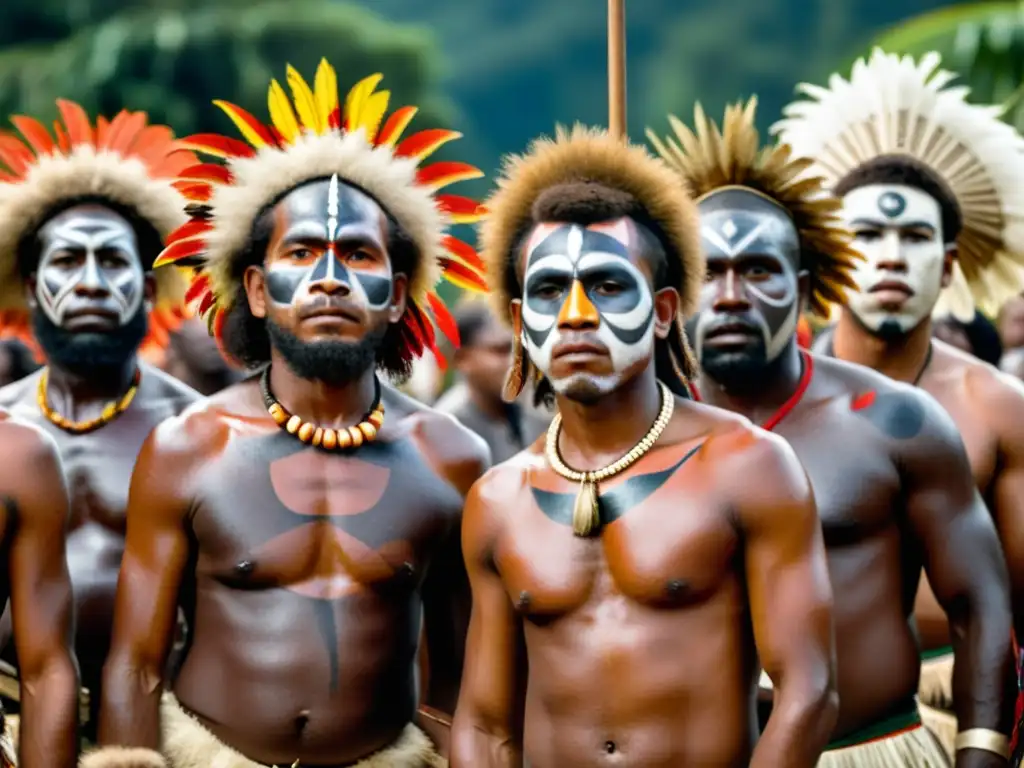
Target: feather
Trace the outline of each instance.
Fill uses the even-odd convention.
[[[214,224],[208,220],[199,219],[188,221],[168,235],[166,239],[166,245],[168,246],[178,241],[190,239],[196,236],[211,232],[214,228]]]
[[[82,107],[76,103],[59,98],[56,103],[62,119],[67,129],[67,134],[71,146],[76,146],[80,144],[92,144],[94,140],[93,131],[87,115]]]
[[[233,183],[235,177],[227,167],[210,163],[203,163],[185,169],[179,173],[179,180],[186,181],[215,182],[227,185]]]
[[[286,79],[292,94],[295,107],[301,126],[319,135],[323,133],[326,126],[326,120],[321,121],[320,115],[313,92],[308,84],[297,70],[289,64],[286,68]]]
[[[171,185],[180,192],[187,200],[195,202],[208,202],[212,196],[213,190],[210,184],[202,182],[180,181],[174,181]]]
[[[268,106],[272,124],[286,143],[294,143],[300,134],[300,128],[294,111],[285,91],[276,79],[272,79],[268,91]]]
[[[98,116],[96,120],[96,133],[95,144],[97,148],[105,148],[110,128],[110,122],[104,116]]]
[[[488,287],[484,279],[469,268],[459,262],[449,258],[441,257],[441,261],[443,278],[454,285],[468,291],[483,293],[488,292]]]
[[[112,123],[107,140],[109,150],[125,155],[130,154],[134,144],[146,124],[147,118],[146,114],[142,112],[127,114],[117,127]]]
[[[228,102],[217,100],[212,102],[221,109],[232,121],[246,140],[254,147],[259,148],[278,145],[269,129],[244,109]]]
[[[403,140],[398,145],[395,151],[395,155],[401,157],[410,157],[420,161],[430,156],[441,146],[451,141],[462,137],[462,134],[456,131],[441,129],[428,129],[419,131]]]
[[[210,288],[210,277],[204,273],[200,273],[191,283],[187,289],[184,296],[184,304],[187,306],[199,299],[203,292]]]
[[[442,193],[435,195],[435,201],[438,207],[447,217],[452,224],[469,224],[476,223],[485,214],[485,209],[476,201],[470,198],[462,196]]]
[[[60,122],[55,120],[53,124],[54,126],[54,135],[56,139],[57,145],[61,152],[67,154],[70,150],[70,141],[66,132]]]
[[[15,175],[22,176],[28,172],[35,160],[35,156],[25,143],[12,134],[4,132],[0,134],[0,161],[10,169]]]
[[[338,124],[331,126],[332,119],[339,107],[338,88],[336,72],[326,59],[321,59],[315,75],[314,86],[314,96],[321,124],[328,128],[332,127],[337,128]]]
[[[390,115],[375,139],[378,146],[393,146],[397,142],[401,135],[406,129],[418,111],[416,107],[408,106],[400,108]]]
[[[483,273],[486,269],[485,264],[475,249],[463,241],[451,235],[445,235],[442,240],[442,244],[446,251],[452,256],[463,262],[468,267],[480,270]]]
[[[200,255],[208,248],[205,240],[191,239],[189,240],[180,240],[166,247],[157,258],[154,262],[153,267],[156,268],[177,262],[180,260]]]
[[[448,309],[438,296],[434,292],[429,292],[426,297],[436,323],[441,332],[446,336],[457,350],[460,346],[460,337],[457,325],[453,317]]]
[[[366,101],[383,78],[382,74],[376,73],[360,80],[349,92],[346,98],[343,115],[349,130],[354,130],[353,126],[360,124],[362,114]]]
[[[203,297],[198,306],[197,313],[202,316],[206,314],[216,303],[216,296],[212,291],[208,291]]]
[[[454,161],[439,161],[417,170],[417,182],[435,191],[458,182],[482,177],[483,173],[477,168],[466,163]]]
[[[390,91],[380,91],[367,97],[364,103],[357,123],[349,125],[349,130],[363,129],[367,141],[373,144],[388,104],[390,96]]]
[[[213,156],[224,158],[242,157],[247,158],[256,156],[256,150],[249,145],[239,140],[215,134],[207,133],[203,134],[195,134],[178,140],[178,144],[182,147]]]
[[[11,121],[33,149],[37,155],[47,155],[52,153],[56,147],[50,134],[41,123],[33,118],[24,116],[12,116]]]

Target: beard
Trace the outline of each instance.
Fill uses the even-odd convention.
[[[775,361],[768,359],[767,350],[764,340],[760,336],[755,339],[743,350],[721,349],[702,347],[700,365],[705,373],[728,392],[747,392],[761,385],[766,375]]]
[[[320,381],[333,386],[341,386],[356,380],[375,366],[388,329],[386,324],[369,330],[365,336],[357,342],[329,341],[303,342],[290,331],[276,324],[268,316],[266,325],[271,344],[281,355],[288,368],[297,376],[305,380]]]
[[[31,315],[33,333],[49,361],[74,374],[86,377],[102,376],[104,372],[119,369],[136,354],[148,330],[148,315],[143,304],[136,313],[127,323],[111,332],[71,332],[55,324],[42,311],[34,310]]]

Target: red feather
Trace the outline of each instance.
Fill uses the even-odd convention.
[[[240,157],[249,158],[256,156],[256,149],[252,147],[243,141],[233,138],[210,133],[202,133],[189,136],[178,141],[180,146],[210,155],[225,158]]]
[[[198,307],[197,312],[200,315],[205,315],[208,310],[216,303],[216,296],[211,292],[207,292],[204,296]]]
[[[173,133],[169,127],[161,125],[148,125],[140,133],[133,148],[133,153],[148,164],[159,163],[174,147]]]
[[[440,147],[450,141],[461,138],[462,134],[455,131],[443,129],[429,129],[419,131],[403,140],[396,146],[395,155],[399,157],[409,157],[421,160],[432,154]]]
[[[458,195],[442,193],[435,195],[435,200],[439,207],[454,224],[465,224],[477,222],[484,212],[483,206],[473,199]]]
[[[59,149],[64,153],[70,152],[70,142],[66,133],[59,121],[54,121],[54,134],[56,138]]]
[[[35,156],[26,144],[11,133],[0,133],[0,160],[12,171],[20,176],[26,174],[31,166],[35,161]]]
[[[112,123],[107,142],[108,149],[123,155],[129,155],[134,144],[146,124],[147,114],[142,112],[124,113],[124,117]]]
[[[439,161],[417,170],[417,182],[432,189],[436,190],[457,182],[482,177],[484,173],[475,167],[466,163],[455,161]]]
[[[184,303],[189,306],[194,302],[209,288],[210,283],[210,279],[206,274],[201,274],[191,282],[184,296]]]
[[[236,105],[225,102],[214,102],[223,109],[241,120],[268,145],[279,147],[278,142],[270,128],[262,123],[246,110]]]
[[[104,147],[108,137],[110,128],[110,121],[102,116],[98,116],[96,122],[96,133],[95,144],[99,149]]]
[[[206,250],[207,246],[205,241],[196,239],[179,241],[172,244],[165,248],[154,262],[154,268],[174,263],[179,260],[196,256],[201,254]]]
[[[55,145],[51,135],[41,123],[33,118],[24,116],[12,116],[11,121],[22,134],[38,155],[50,154],[54,151]]]
[[[179,173],[179,178],[184,181],[215,182],[223,184],[231,184],[234,179],[233,175],[227,167],[211,163],[202,163],[185,169]]]
[[[170,245],[178,241],[185,240],[204,233],[208,232],[214,228],[212,222],[206,220],[198,219],[196,220],[191,220],[174,230],[166,239],[166,245]]]
[[[375,140],[377,146],[392,144],[408,126],[415,115],[418,111],[416,107],[406,106],[398,109],[388,117],[378,134]]]
[[[211,185],[200,182],[179,181],[171,183],[186,199],[198,202],[205,202],[209,200],[213,191]]]
[[[436,323],[441,332],[446,336],[457,350],[460,346],[460,337],[457,325],[453,317],[446,306],[435,293],[431,292],[427,294],[427,299],[434,317]]]
[[[85,110],[79,104],[59,98],[56,103],[67,130],[67,134],[71,145],[91,144],[95,141],[92,128]]]
[[[461,263],[452,259],[442,257],[441,261],[443,277],[450,282],[464,289],[477,292],[488,292],[487,284],[482,277]]]
[[[469,266],[483,272],[486,268],[482,260],[476,250],[463,241],[451,235],[445,235],[441,243],[449,253]]]

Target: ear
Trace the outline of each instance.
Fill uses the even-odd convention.
[[[266,279],[262,267],[254,266],[248,266],[243,275],[243,282],[250,311],[255,318],[265,318],[267,314],[266,307],[265,287]]]
[[[941,287],[946,288],[950,284],[952,277],[953,266],[958,256],[958,250],[956,244],[951,244],[946,247],[944,257],[943,270],[942,274]]]
[[[147,311],[151,311],[157,295],[157,283],[154,275],[151,271],[144,274],[143,297]]]
[[[809,270],[800,270],[797,274],[799,305],[799,310],[801,314],[807,311],[810,295],[810,275]]]
[[[680,298],[676,288],[666,287],[654,293],[654,328],[656,338],[663,340],[667,338],[675,322],[680,305]]]
[[[36,290],[37,286],[37,273],[32,273],[24,282],[25,299],[28,306],[32,311],[38,309],[38,302]]]
[[[400,273],[393,276],[392,285],[392,294],[391,303],[388,310],[388,322],[393,324],[399,322],[404,315],[407,307],[408,299],[408,279],[406,275]]]

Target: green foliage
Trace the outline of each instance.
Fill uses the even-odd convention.
[[[899,25],[878,37],[876,44],[889,51],[912,54],[916,56],[934,50],[942,55],[943,67],[962,75],[962,82],[971,88],[971,99],[979,103],[1005,103],[1007,107],[1006,120],[1020,129],[1024,128],[1024,89],[1024,2],[990,2],[957,5],[917,17]]]

